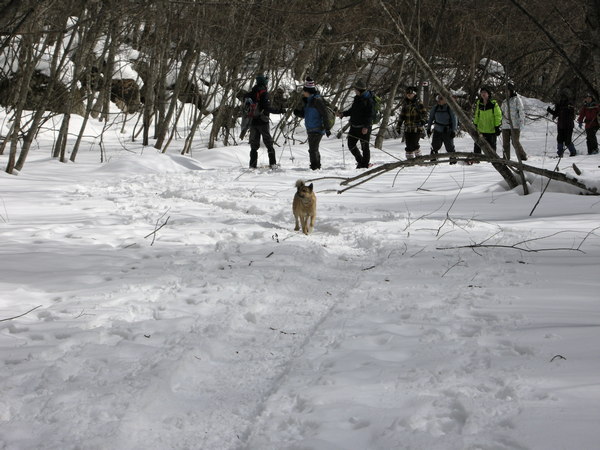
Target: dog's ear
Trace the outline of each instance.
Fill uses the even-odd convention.
[[[313,189],[313,183],[311,183],[308,187],[308,188],[312,193]]]

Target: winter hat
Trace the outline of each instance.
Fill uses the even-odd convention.
[[[507,87],[509,91],[515,92],[515,86],[513,82],[511,81],[510,80],[507,84]]]
[[[267,84],[268,79],[267,78],[264,74],[261,73],[256,76],[256,83],[261,86],[266,86]]]
[[[405,91],[406,94],[417,94],[418,91],[417,87],[413,86],[408,86]]]
[[[365,83],[363,79],[361,78],[359,78],[353,83],[352,87],[360,91],[365,91],[367,88]]]
[[[480,88],[480,94],[483,91],[487,92],[490,97],[491,97],[492,93],[491,89],[488,86],[484,86]]]
[[[303,91],[305,91],[313,94],[316,93],[316,89],[314,80],[312,78],[308,77],[307,77],[304,84]]]

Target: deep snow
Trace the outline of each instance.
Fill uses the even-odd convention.
[[[191,158],[178,155],[179,140],[166,155],[130,142],[131,126],[120,136],[118,124],[104,142],[109,162],[99,164],[98,142],[90,138],[73,165],[50,160],[52,132],[45,133],[19,176],[0,174],[0,320],[40,307],[20,318],[0,322],[0,449],[596,449],[600,440],[600,311],[598,274],[600,259],[600,200],[553,181],[533,215],[529,215],[546,181],[532,178],[532,195],[505,190],[498,174],[488,164],[407,168],[338,195],[339,180],[316,180],[318,215],[314,235],[294,233],[291,206],[295,180],[358,174],[340,139],[322,140],[323,171],[309,172],[306,144],[278,142],[282,170],[246,172],[248,145],[206,150],[206,138],[198,139]],[[554,168],[554,128],[541,120],[529,124],[522,141],[532,164]],[[563,170],[576,161],[586,179],[598,185],[600,157],[583,155],[559,161]],[[401,141],[386,140],[385,151],[403,158]],[[374,162],[390,162],[392,157],[373,149]],[[459,150],[471,151],[470,138],[457,139]],[[496,247],[459,248],[471,244],[490,244]]]

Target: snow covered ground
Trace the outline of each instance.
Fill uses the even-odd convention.
[[[323,171],[308,171],[307,145],[278,143],[281,171],[246,171],[249,145],[206,150],[206,138],[198,139],[191,158],[178,156],[179,140],[166,155],[130,142],[131,128],[122,136],[119,126],[103,140],[109,162],[100,165],[98,142],[89,139],[73,165],[49,159],[52,131],[45,134],[18,177],[0,173],[0,357],[0,449],[598,449],[600,444],[600,198],[578,195],[576,189],[553,182],[530,217],[546,179],[532,179],[532,195],[505,190],[500,177],[489,164],[407,168],[338,195],[339,180],[315,180],[319,208],[314,235],[294,233],[291,206],[295,180],[357,175],[346,145],[333,137],[322,141]],[[522,138],[530,163],[553,169],[554,128],[542,120],[529,125]],[[600,185],[600,157],[583,155],[562,160],[558,165],[571,174],[570,163],[576,162],[588,182]],[[386,141],[385,151],[403,158],[401,141]],[[457,139],[458,150],[471,151],[471,138]],[[391,157],[374,149],[373,162],[392,162]],[[585,154],[581,138],[576,147]]]

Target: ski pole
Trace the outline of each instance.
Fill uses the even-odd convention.
[[[342,142],[342,146],[343,164],[344,168],[346,167],[345,156],[345,150],[344,139],[343,134],[341,138]],[[342,120],[340,117],[340,130],[343,131]]]

